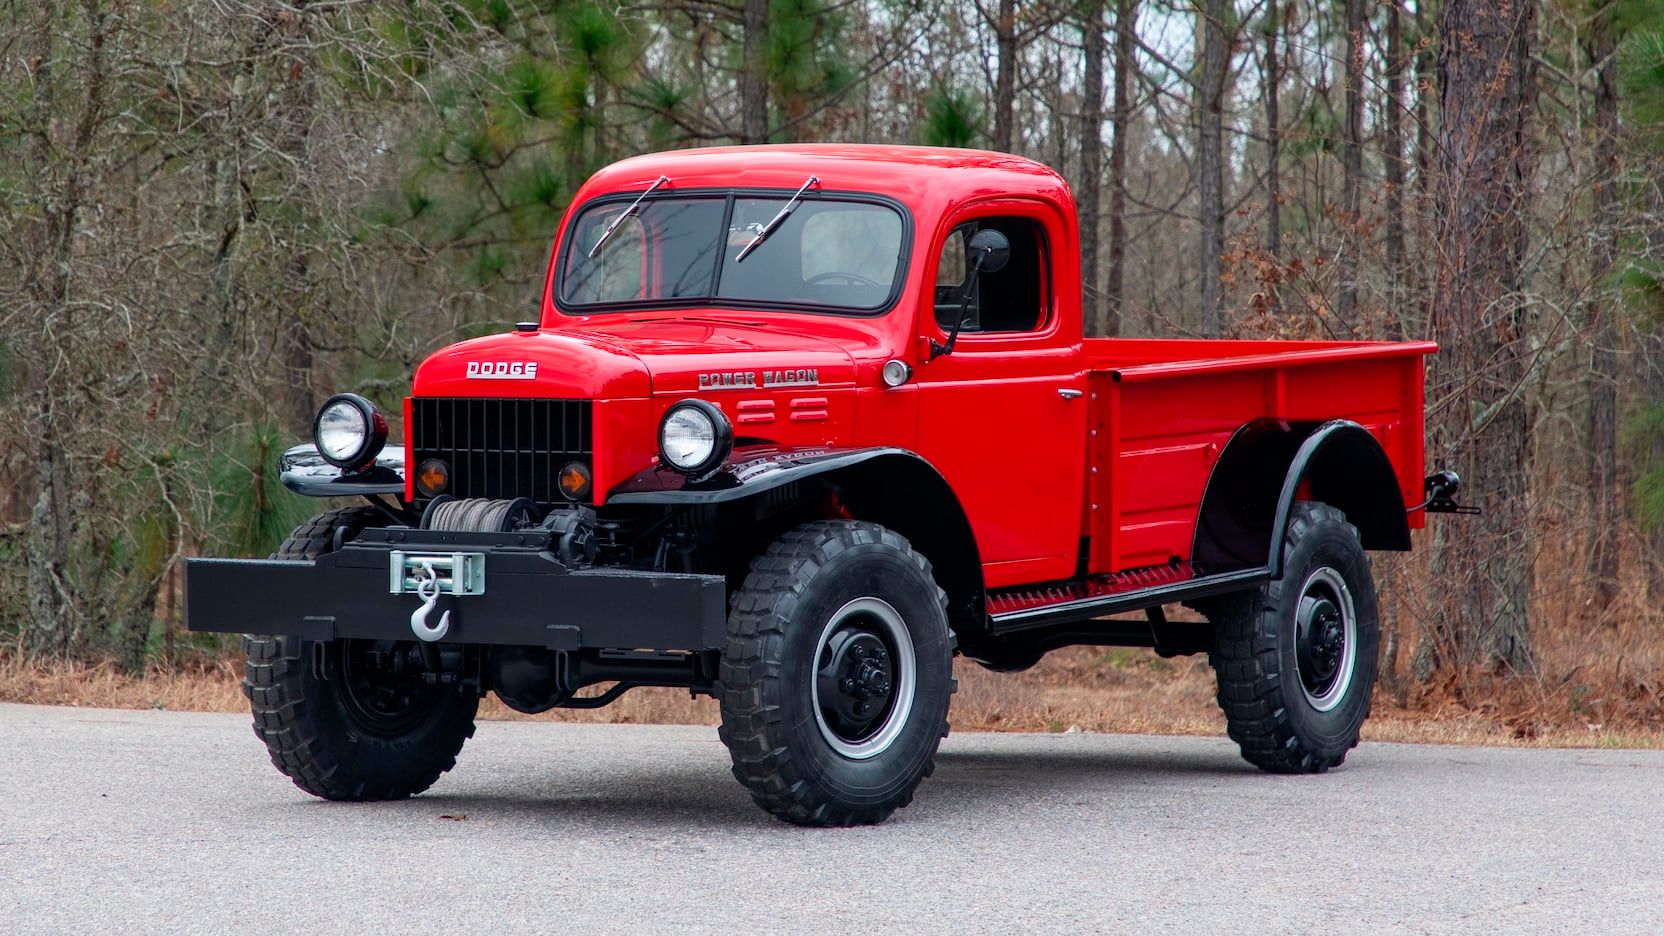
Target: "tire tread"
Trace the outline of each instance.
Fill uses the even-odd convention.
[[[1210,660],[1217,674],[1217,700],[1227,719],[1227,735],[1238,744],[1243,758],[1266,772],[1282,774],[1322,773],[1345,762],[1345,752],[1325,757],[1306,748],[1297,734],[1283,700],[1279,632],[1282,595],[1277,581],[1263,588],[1221,598],[1209,611],[1218,633]],[[1342,524],[1356,540],[1359,533],[1340,510],[1321,502],[1302,502],[1295,504],[1283,546],[1285,563],[1297,544],[1322,522]]]
[[[303,657],[311,642],[274,635],[244,635],[245,672],[241,687],[252,708],[254,734],[266,745],[273,765],[306,792],[328,800],[363,801],[403,799],[427,789],[456,764],[456,756],[475,730],[471,706],[464,724],[447,736],[448,749],[425,751],[419,769],[408,771],[397,779],[372,784],[356,777],[310,717],[315,700],[307,697],[302,685],[303,669],[312,663]],[[378,514],[372,507],[350,507],[323,512],[295,529],[270,558],[277,559],[312,560],[332,551],[337,527],[354,533],[372,523]]]
[[[849,807],[821,794],[803,775],[798,755],[789,745],[776,743],[781,707],[765,702],[762,682],[781,678],[777,647],[785,640],[787,619],[816,573],[842,551],[862,545],[883,544],[906,556],[932,582],[936,581],[929,561],[893,530],[868,522],[831,520],[808,523],[784,534],[753,560],[743,586],[730,597],[729,636],[720,671],[721,740],[733,755],[733,776],[749,789],[755,802],[768,813],[795,824],[811,826],[848,826],[878,823],[911,802],[916,782],[886,804],[860,808]],[[935,599],[946,616],[948,596],[937,586]],[[934,771],[933,750],[919,779]],[[940,732],[946,737],[948,726],[945,719]],[[950,679],[949,694],[958,687]]]

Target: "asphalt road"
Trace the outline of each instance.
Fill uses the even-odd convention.
[[[1365,744],[1344,768],[1324,777],[1276,778],[1253,772],[1224,740],[1079,734],[951,736],[915,804],[879,828],[804,831],[757,811],[732,777],[713,729],[483,722],[455,769],[425,796],[393,804],[333,805],[303,795],[270,767],[244,716],[0,706],[0,933],[586,933],[1133,932],[1222,933],[1664,933],[1664,752],[1506,750]]]

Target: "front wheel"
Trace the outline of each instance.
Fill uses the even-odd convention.
[[[828,521],[808,524],[782,536],[754,561],[746,582],[732,597],[728,643],[721,662],[721,737],[731,753],[735,774],[765,811],[799,825],[838,826],[877,823],[910,802],[917,785],[932,772],[934,754],[947,730],[946,715],[954,684],[945,595],[935,582],[928,562],[897,533],[868,522]]]
[[[473,736],[478,697],[454,686],[429,684],[415,642],[338,640],[321,643],[289,636],[248,635],[243,639],[246,658],[244,690],[251,703],[255,734],[265,743],[274,765],[304,791],[325,799],[357,801],[400,799],[422,792],[452,766],[466,739]],[[338,531],[344,541],[377,522],[374,510],[349,508],[324,513],[295,530],[272,558],[315,559],[334,548]]]
[[[1379,634],[1377,599],[1368,561],[1355,529],[1338,509],[1318,502],[1296,503],[1285,539],[1282,575],[1259,590],[1221,600],[1211,611],[1218,632],[1211,660],[1216,670],[1219,703],[1227,718],[1227,730],[1246,760],[1272,773],[1319,773],[1340,765],[1359,740],[1361,728],[1369,712],[1376,675]]]

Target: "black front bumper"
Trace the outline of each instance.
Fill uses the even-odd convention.
[[[543,646],[554,650],[601,649],[694,651],[720,649],[726,641],[726,594],[723,576],[663,573],[607,568],[569,569],[547,551],[548,534],[487,534],[394,528],[366,530],[357,539],[314,561],[211,559],[188,559],[185,568],[185,608],[187,629],[198,632],[279,634],[319,640],[346,638],[412,641],[411,614],[423,604],[416,595],[391,593],[390,574],[393,552],[445,554],[463,552],[483,554],[485,587],[481,595],[441,596],[430,616],[433,621],[448,609],[452,619],[445,643]]]

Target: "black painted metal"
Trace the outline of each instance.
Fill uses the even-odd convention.
[[[1288,518],[1303,482],[1309,482],[1310,497],[1341,509],[1358,529],[1365,549],[1402,551],[1411,548],[1407,515],[1396,473],[1380,443],[1363,426],[1348,420],[1293,423],[1268,419],[1246,424],[1231,437],[1212,470],[1199,511],[1192,553],[1193,562],[1217,570],[1268,567],[1274,576],[1280,569],[1282,544]]]
[[[404,490],[404,459],[403,446],[396,442],[388,443],[376,457],[374,464],[360,471],[348,472],[326,461],[318,451],[314,443],[309,442],[286,449],[279,460],[280,477],[285,487],[303,496],[320,497],[369,496],[388,494],[402,494]]]
[[[1191,560],[1219,572],[1265,566],[1276,520],[1277,498],[1300,445],[1316,426],[1310,423],[1293,424],[1275,419],[1260,419],[1240,427],[1223,448],[1210,473],[1198,513]]]
[[[1321,424],[1305,437],[1295,454],[1280,492],[1269,544],[1267,565],[1273,578],[1281,573],[1284,534],[1302,482],[1310,482],[1310,499],[1331,505],[1342,511],[1359,532],[1361,544],[1365,549],[1404,551],[1411,549],[1408,515],[1391,461],[1373,436],[1360,425],[1349,420],[1333,420]]]
[[[1165,656],[1202,652],[1211,641],[1212,628],[1204,623],[1167,623],[1158,606],[1146,610],[1146,619],[1107,618],[1073,621],[1028,628],[1001,636],[961,635],[961,648],[967,656],[997,671],[1014,672],[1030,668],[1049,652],[1069,646],[1099,646],[1152,647]]]
[[[888,456],[904,457],[928,466],[918,455],[901,448],[877,447],[856,449],[786,448],[753,445],[735,449],[726,462],[713,473],[696,481],[666,466],[645,469],[613,489],[606,500],[610,504],[708,504],[738,500],[791,483]]]
[[[1461,487],[1461,479],[1459,474],[1452,470],[1444,469],[1426,477],[1424,481],[1424,490],[1428,498],[1418,506],[1407,508],[1411,513],[1422,509],[1429,513],[1441,513],[1461,515],[1478,515],[1482,513],[1480,508],[1459,504],[1456,499]]]
[[[469,398],[416,398],[412,400],[410,433],[415,464],[432,457],[444,460],[450,468],[451,483],[445,492],[459,498],[497,499],[527,497],[542,505],[567,502],[557,486],[560,468],[572,460],[591,465],[593,457],[592,402],[581,400]]]
[[[596,648],[690,650],[720,649],[726,642],[726,584],[723,576],[661,573],[618,569],[569,570],[547,552],[548,535],[466,533],[390,528],[370,531],[315,561],[192,559],[185,564],[185,600],[187,628],[200,632],[287,634],[315,640],[345,638],[411,640],[410,615],[421,604],[415,596],[389,594],[391,549],[413,552],[471,551],[485,553],[486,593],[469,597],[442,596],[432,616],[451,610],[453,626],[444,643],[541,646],[569,650]]]

